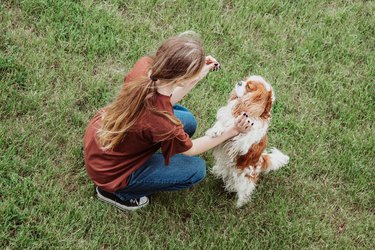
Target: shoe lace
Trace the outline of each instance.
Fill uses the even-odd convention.
[[[130,202],[132,203],[136,203],[134,204],[139,205],[139,200],[137,199],[131,199]]]

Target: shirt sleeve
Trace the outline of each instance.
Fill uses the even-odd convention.
[[[178,154],[186,151],[190,149],[193,145],[193,144],[188,134],[186,134],[182,127],[176,127],[174,132],[172,133],[170,137],[165,140],[161,141],[161,150],[164,157],[165,163],[168,166],[170,162],[170,158],[176,154]]]

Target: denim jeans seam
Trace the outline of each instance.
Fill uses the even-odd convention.
[[[140,182],[129,183],[128,186],[136,184],[181,184],[184,182],[178,181],[172,181],[174,182],[170,181],[138,181]]]

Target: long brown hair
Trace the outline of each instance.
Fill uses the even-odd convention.
[[[98,131],[99,142],[104,150],[111,150],[121,141],[136,122],[143,110],[146,109],[165,117],[171,121],[175,126],[181,126],[181,122],[172,114],[166,111],[157,110],[153,105],[153,100],[157,90],[157,86],[161,80],[173,84],[179,80],[190,78],[198,74],[205,64],[205,53],[201,42],[198,36],[194,33],[188,32],[164,41],[158,49],[155,55],[151,56],[153,60],[150,70],[150,75],[147,77],[138,77],[128,84],[124,84],[118,95],[113,102],[106,106],[102,115],[102,126]]]

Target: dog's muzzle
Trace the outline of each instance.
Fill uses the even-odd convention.
[[[246,87],[246,83],[244,81],[240,81],[236,84],[235,89],[235,90],[237,97],[242,97],[245,93]]]

